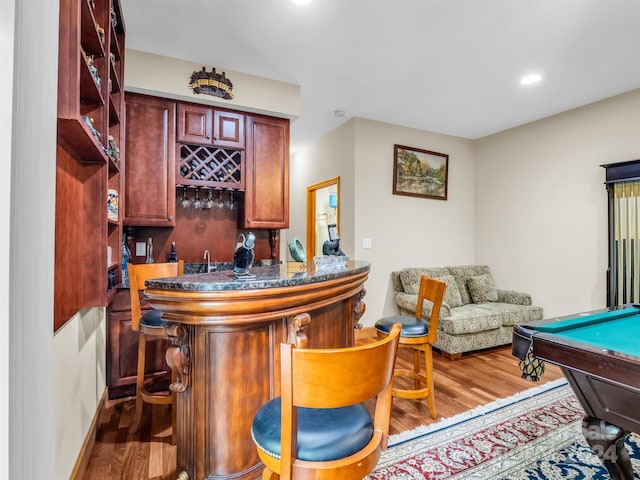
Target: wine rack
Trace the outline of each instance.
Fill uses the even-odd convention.
[[[219,148],[199,145],[179,144],[178,184],[185,185],[216,187],[236,189],[244,189],[243,167],[244,163],[244,154],[242,150]]]

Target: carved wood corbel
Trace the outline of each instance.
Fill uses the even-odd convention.
[[[354,330],[360,330],[363,326],[359,321],[365,312],[366,308],[366,304],[363,302],[363,298],[366,294],[366,289],[362,288],[360,292],[354,296],[353,308],[353,312]]]
[[[302,313],[293,317],[290,321],[289,326],[288,338],[287,342],[293,344],[297,348],[306,348],[308,343],[308,338],[304,332],[312,320],[308,313]]]
[[[183,324],[170,322],[165,327],[165,331],[173,345],[167,349],[166,356],[166,360],[172,372],[172,378],[174,380],[169,387],[173,392],[180,393],[186,391],[190,384],[190,375],[191,365],[188,329]]]

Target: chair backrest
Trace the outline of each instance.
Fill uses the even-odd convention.
[[[334,408],[357,404],[375,398],[374,425],[374,436],[365,450],[368,458],[361,459],[358,465],[352,468],[366,469],[361,477],[369,473],[368,466],[376,465],[381,449],[386,449],[391,409],[391,397],[396,355],[401,327],[398,323],[392,327],[388,336],[376,342],[353,347],[334,349],[318,349],[296,348],[290,343],[281,343],[281,457],[281,479],[290,478],[297,468],[305,469],[303,462],[294,466],[297,441],[296,437],[297,427],[297,407],[318,408]],[[313,478],[326,478],[319,475]]]
[[[446,287],[446,283],[431,277],[422,276],[420,283],[416,308],[416,317],[420,319],[422,315],[424,299],[433,303],[429,320],[429,325],[427,337],[427,343],[432,344],[437,340],[437,332],[440,312]]]
[[[146,264],[132,264],[130,262],[127,266],[127,272],[129,277],[132,320],[132,330],[139,331],[140,327],[141,311],[140,292],[145,289],[145,281],[149,279],[177,276],[183,275],[184,265],[184,261],[180,260],[176,262]]]

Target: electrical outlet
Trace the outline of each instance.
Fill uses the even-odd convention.
[[[363,238],[363,248],[366,249],[371,249],[372,247],[372,240],[369,238]]]

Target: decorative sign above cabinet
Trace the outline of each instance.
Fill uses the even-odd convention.
[[[195,94],[207,94],[226,99],[233,99],[233,92],[232,94],[233,84],[226,76],[224,71],[220,74],[216,73],[215,68],[212,68],[211,72],[206,72],[206,68],[203,66],[200,72],[194,71],[191,76],[189,86]]]

